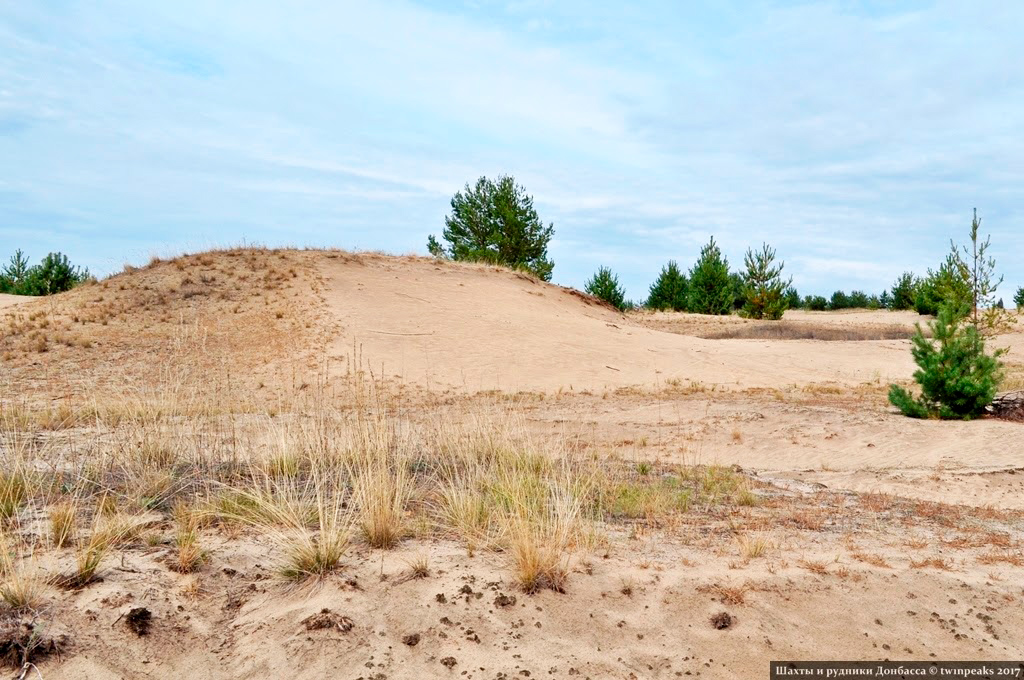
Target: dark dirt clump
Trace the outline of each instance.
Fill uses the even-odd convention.
[[[457,663],[456,659],[452,656],[448,656],[441,659],[440,663],[451,670]]]
[[[715,629],[722,630],[730,628],[735,623],[733,618],[728,612],[721,612],[712,616],[710,622]]]
[[[342,632],[349,632],[354,626],[354,622],[348,617],[331,612],[328,608],[324,608],[320,612],[310,616],[303,620],[302,623],[308,631],[336,628]]]
[[[419,633],[412,633],[402,637],[402,641],[405,645],[410,646],[416,646],[420,641],[421,637]]]
[[[131,609],[125,617],[126,624],[130,630],[139,636],[143,636],[148,635],[152,620],[152,614],[146,607],[137,607]]]
[[[53,654],[57,654],[69,644],[67,636],[50,637],[43,634],[42,627],[31,621],[25,621],[16,617],[0,619],[0,663],[15,667],[22,667],[29,662],[36,662]]]

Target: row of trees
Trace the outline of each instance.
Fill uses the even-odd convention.
[[[22,250],[17,250],[0,272],[0,293],[20,295],[47,295],[66,291],[90,278],[88,270],[72,265],[67,256],[61,253],[49,253],[39,264],[31,265]]]
[[[702,248],[695,265],[685,274],[675,260],[670,260],[662,269],[649,291],[645,306],[652,309],[723,315],[738,310],[747,317],[762,319],[779,319],[787,308],[799,301],[799,297],[791,286],[791,280],[782,278],[784,263],[776,260],[776,251],[766,244],[757,250],[749,249],[744,256],[744,269],[743,273],[730,272],[728,261],[713,238]],[[607,268],[602,268],[586,285],[586,291],[604,299],[605,290],[615,290],[613,304],[623,309],[622,296],[617,280]],[[609,285],[612,278],[615,285]]]

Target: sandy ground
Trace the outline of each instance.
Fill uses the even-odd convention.
[[[27,302],[35,298],[28,296],[21,296],[4,294],[0,294],[0,310],[22,303]]]
[[[30,349],[40,329],[8,331],[0,378],[5,394],[33,404],[58,404],[92,385],[113,385],[151,375],[132,368],[161,366],[161,376],[194,361],[209,384],[244,385],[251,400],[341,377],[357,365],[403,388],[401,407],[413,417],[463,418],[514,410],[534,433],[590,453],[638,462],[732,465],[802,509],[763,529],[773,546],[765,558],[741,560],[733,533],[737,526],[760,532],[756,520],[741,513],[693,526],[633,527],[602,552],[576,556],[567,593],[516,594],[501,556],[440,542],[408,541],[395,553],[356,548],[345,571],[314,588],[289,589],[269,577],[268,546],[260,536],[211,535],[209,563],[197,577],[177,574],[163,566],[167,547],[137,545],[105,570],[102,583],[65,595],[53,630],[69,632],[73,641],[63,659],[42,662],[44,678],[278,677],[413,678],[439,677],[720,678],[767,677],[768,660],[789,658],[1000,659],[1024,657],[1024,518],[1024,448],[1021,424],[985,419],[972,422],[913,421],[898,415],[885,398],[888,382],[909,383],[914,368],[907,341],[713,340],[696,337],[711,329],[747,324],[744,319],[671,314],[623,315],[570,290],[490,267],[367,254],[291,252],[259,262],[246,254],[156,265],[50,302],[52,325],[70,338],[41,352]],[[836,313],[787,312],[786,321],[839,327],[914,326],[917,314],[857,311]],[[1024,332],[996,339],[1010,349],[1008,385],[1024,384]],[[152,634],[137,638],[121,620],[133,606],[147,606],[155,616]],[[351,619],[353,628],[308,630],[302,621],[324,608]],[[408,559],[429,553],[433,575],[409,580]],[[708,620],[725,610],[734,623],[719,631]],[[252,296],[246,286],[272,276],[277,283]],[[516,605],[498,606],[498,594],[516,595]],[[799,518],[822,511],[821,525]],[[85,310],[95,322],[71,322]],[[244,277],[236,263],[251,258]],[[145,300],[124,297],[145,289]],[[35,310],[42,302],[17,299]]]
[[[475,266],[442,265],[429,260],[364,256],[358,261],[322,260],[326,305],[340,327],[330,352],[339,361],[359,346],[367,364],[399,379],[431,388],[520,391],[599,390],[638,385],[655,386],[679,382],[738,388],[834,383],[847,386],[906,378],[913,371],[907,341],[885,341],[835,344],[812,341],[772,342],[757,340],[707,340],[648,329],[609,308],[588,301],[573,291],[545,284],[512,272]]]

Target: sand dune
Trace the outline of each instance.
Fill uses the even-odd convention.
[[[369,365],[387,374],[425,386],[473,391],[600,390],[639,385],[652,386],[681,382],[733,388],[772,387],[830,382],[847,386],[908,378],[913,369],[906,340],[829,343],[815,341],[705,340],[644,327],[629,318],[572,290],[546,284],[510,271],[481,266],[439,262],[429,259],[364,255],[357,258],[324,259],[319,262],[327,307],[339,324],[330,351],[339,359],[358,346]]]
[[[0,309],[4,309],[16,305],[27,302],[36,298],[28,296],[23,296],[4,294],[0,294]]]

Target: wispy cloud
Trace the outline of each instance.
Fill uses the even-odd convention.
[[[877,291],[905,268],[922,269],[940,259],[951,237],[965,234],[972,206],[980,207],[1009,287],[1024,284],[1024,214],[1019,187],[1024,183],[1024,69],[1018,56],[1024,6],[1001,2],[815,3],[744,2],[614,4],[520,0],[515,2],[247,3],[137,3],[104,1],[8,4],[0,22],[0,241],[39,256],[58,248],[102,273],[156,251],[247,241],[424,251],[426,234],[440,230],[451,194],[481,174],[512,173],[533,193],[543,218],[555,222],[555,281],[578,286],[601,263],[618,270],[632,297],[642,297],[665,259],[689,266],[702,243],[713,233],[737,266],[747,245],[774,243],[803,292],[828,293],[838,287]]]

